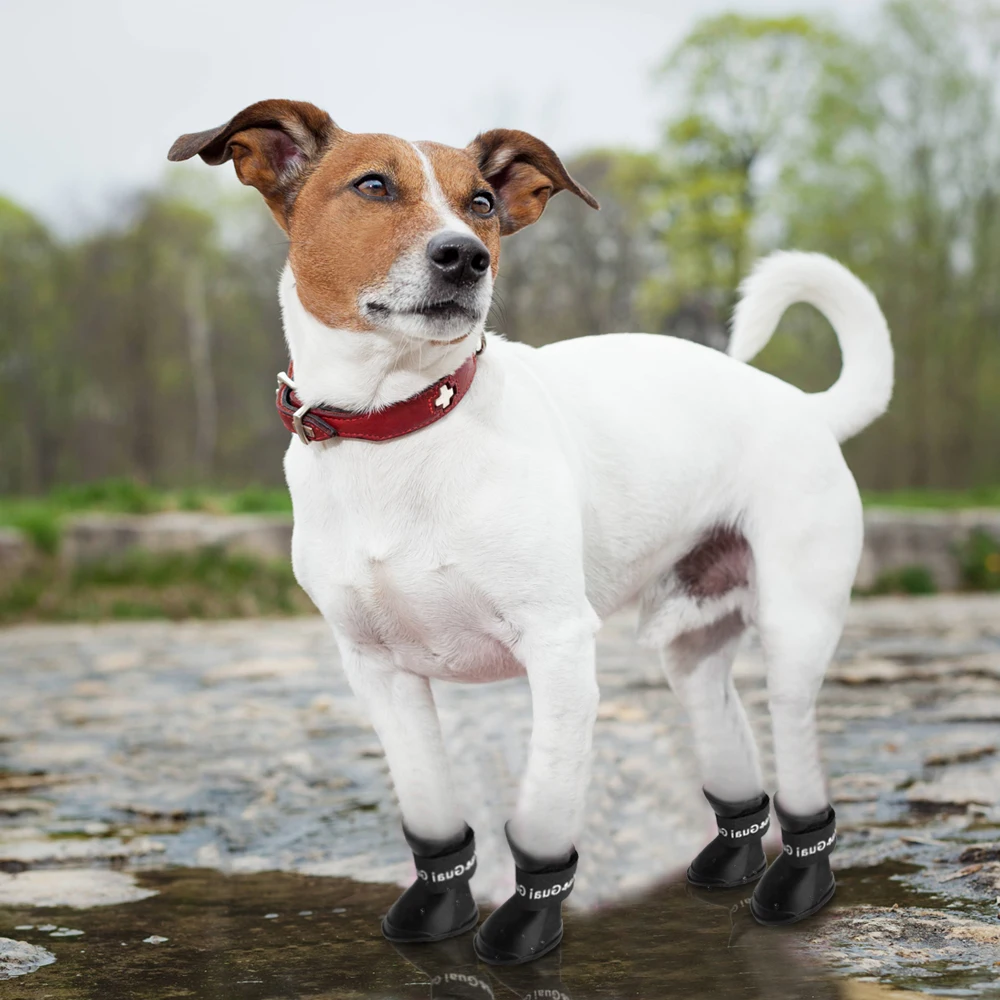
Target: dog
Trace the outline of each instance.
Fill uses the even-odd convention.
[[[546,144],[522,131],[483,131],[464,149],[341,130],[325,112],[303,101],[271,100],[251,105],[219,128],[179,137],[168,158],[234,163],[239,180],[258,189],[290,243],[279,294],[292,367],[280,376],[278,407],[293,435],[283,463],[294,509],[294,574],[334,631],[347,679],[367,710],[384,749],[419,875],[382,921],[385,935],[395,941],[434,941],[473,929],[479,917],[467,884],[475,867],[475,845],[449,774],[430,681],[486,682],[527,675],[532,695],[533,727],[528,760],[507,834],[515,862],[516,892],[479,929],[474,942],[481,959],[497,964],[527,962],[557,947],[562,936],[561,904],[573,887],[598,698],[594,638],[603,618],[633,600],[640,606],[638,642],[661,650],[667,679],[690,716],[705,792],[718,817],[719,835],[691,864],[689,880],[717,889],[757,881],[751,908],[761,923],[787,923],[815,913],[834,893],[828,857],[837,837],[819,755],[814,702],[838,641],[863,543],[859,492],[838,446],[886,410],[893,386],[893,357],[888,328],[873,294],[845,268],[821,254],[779,253],[765,258],[744,282],[727,354],[668,336],[637,334],[586,336],[533,349],[485,330],[503,238],[538,220],[550,196],[565,190],[598,208]],[[809,302],[831,320],[843,353],[843,370],[831,389],[811,395],[746,364],[766,343],[788,305]],[[758,630],[766,664],[784,852],[767,869],[760,840],[771,817],[753,736],[730,674],[738,644],[751,624]]]

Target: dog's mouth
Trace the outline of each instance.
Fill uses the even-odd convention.
[[[419,315],[437,319],[455,319],[462,318],[473,319],[477,316],[468,308],[455,300],[444,300],[440,301],[424,304],[407,311],[411,315]]]
[[[461,319],[474,320],[478,318],[478,314],[471,309],[454,299],[445,299],[440,301],[427,302],[403,309],[394,309],[384,303],[375,301],[367,303],[367,310],[373,314],[386,317],[392,314],[408,316],[420,316],[437,320],[452,320]]]

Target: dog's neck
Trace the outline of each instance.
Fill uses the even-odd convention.
[[[457,369],[479,347],[483,334],[481,325],[457,343],[443,344],[405,340],[389,332],[377,331],[364,332],[336,329],[325,325],[305,310],[298,296],[291,267],[286,264],[279,287],[285,337],[294,366],[296,393],[303,403],[310,406],[322,405],[358,412],[380,409],[410,397]]]

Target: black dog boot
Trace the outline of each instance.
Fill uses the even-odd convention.
[[[705,791],[705,795],[716,814],[719,833],[714,840],[701,851],[688,868],[687,879],[692,885],[706,889],[726,889],[739,887],[755,881],[763,875],[767,864],[761,841],[770,824],[770,801],[766,793],[755,799],[739,802],[726,802]]]
[[[833,896],[836,885],[829,859],[836,842],[835,812],[832,807],[811,816],[797,817],[786,813],[776,800],[775,805],[782,832],[783,852],[777,857],[756,887],[751,902],[751,913],[760,924],[771,925],[794,923],[818,912]]]
[[[486,919],[474,939],[475,952],[481,960],[492,965],[515,965],[533,961],[557,948],[563,937],[561,905],[572,890],[579,856],[574,848],[565,861],[552,864],[532,858],[514,843],[507,828],[507,839],[515,862],[516,892]]]
[[[404,825],[404,835],[413,853],[418,877],[390,908],[382,923],[383,936],[395,943],[421,943],[438,941],[464,933],[474,928],[478,920],[478,909],[470,891],[469,882],[476,869],[475,841],[473,830],[467,826],[461,839],[448,843],[438,843],[422,840],[406,830]]]

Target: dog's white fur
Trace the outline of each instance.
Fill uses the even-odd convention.
[[[597,694],[594,639],[602,618],[635,598],[641,603],[640,641],[662,648],[668,679],[691,716],[706,788],[726,800],[749,799],[763,790],[756,749],[729,672],[744,627],[756,624],[765,650],[779,789],[784,808],[799,815],[817,812],[828,802],[818,752],[813,704],[838,640],[862,545],[862,505],[837,443],[883,412],[892,389],[892,351],[885,322],[871,293],[842,266],[821,255],[786,253],[767,258],[746,282],[728,356],[672,337],[626,334],[585,337],[536,349],[489,335],[474,384],[449,417],[410,436],[379,443],[344,440],[306,446],[293,437],[284,462],[294,507],[293,563],[297,577],[333,628],[350,683],[367,707],[386,754],[406,825],[419,836],[444,841],[462,830],[462,809],[450,780],[429,679],[477,682],[527,674],[533,698],[532,744],[510,832],[529,853],[543,858],[564,856],[581,828]],[[457,344],[434,343],[421,336],[331,330],[305,312],[287,268],[280,289],[287,338],[304,401],[358,409],[378,407],[405,398],[459,367],[480,341],[480,322]],[[767,341],[786,306],[800,299],[819,307],[833,322],[845,356],[842,376],[828,392],[811,395],[745,364]],[[711,529],[737,525],[753,551],[749,585],[700,601],[688,594],[672,569]]]

